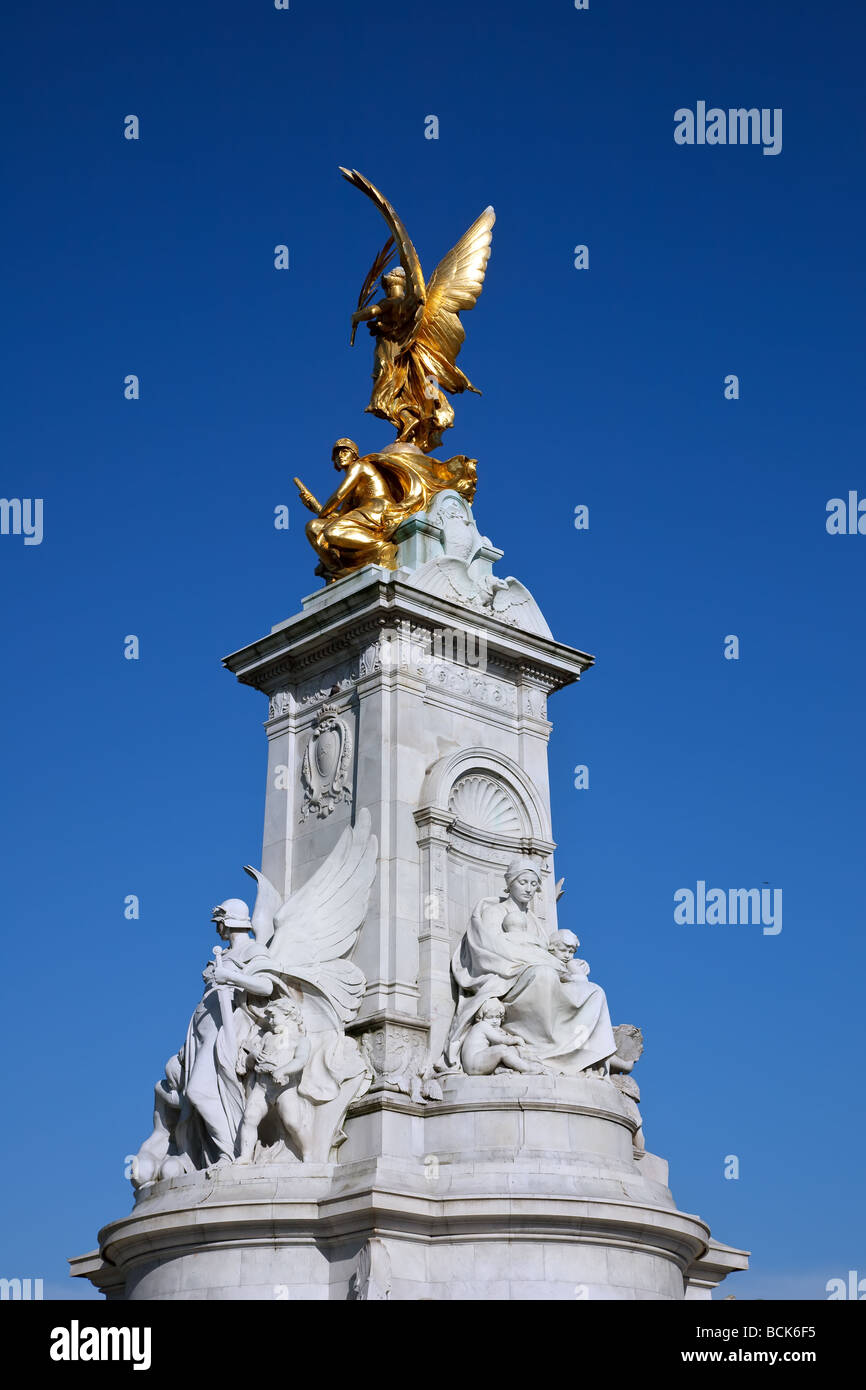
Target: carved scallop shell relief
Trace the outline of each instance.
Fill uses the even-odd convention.
[[[521,835],[523,828],[522,820],[514,799],[498,780],[483,774],[469,774],[458,781],[452,790],[449,800],[449,808],[465,824],[493,833],[514,836]]]

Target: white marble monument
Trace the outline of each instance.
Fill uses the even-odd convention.
[[[100,1231],[98,1251],[72,1261],[73,1272],[119,1299],[465,1300],[702,1299],[747,1256],[713,1240],[704,1221],[676,1209],[663,1160],[646,1151],[634,1069],[644,1044],[638,1027],[615,1018],[616,981],[595,982],[567,915],[559,923],[548,778],[548,697],[590,668],[592,657],[556,641],[529,590],[518,579],[493,573],[503,554],[478,530],[473,513],[477,461],[434,456],[455,417],[450,397],[476,389],[455,362],[465,335],[459,315],[477,304],[490,252],[495,212],[486,208],[426,280],[414,247],[392,205],[359,172],[346,169],[343,177],[372,201],[391,232],[363,284],[352,328],[367,322],[376,344],[369,412],[395,426],[398,439],[371,455],[343,437],[331,449],[340,484],[324,505],[296,478],[324,583],[297,614],[224,661],[230,672],[268,698],[265,828],[255,905],[229,898],[212,913],[220,939],[188,1026],[156,1086],[152,1129],[132,1163],[135,1209]]]
[[[547,698],[591,667],[592,657],[555,641],[524,585],[492,574],[500,553],[478,532],[467,500],[447,490],[400,529],[396,570],[368,565],[312,594],[299,614],[225,660],[231,672],[268,697],[265,833],[254,908],[230,899],[212,913],[221,940],[181,1045],[156,1086],[153,1128],[133,1163],[134,1210],[101,1230],[98,1251],[71,1263],[113,1299],[704,1299],[727,1273],[747,1267],[745,1253],[716,1243],[699,1217],[679,1212],[667,1184],[667,1163],[645,1150],[633,1070],[643,1043],[634,1025],[613,1024],[617,982],[596,983],[557,904],[547,770]]]

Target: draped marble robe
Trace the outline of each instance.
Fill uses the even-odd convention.
[[[482,899],[473,911],[469,927],[452,959],[452,975],[459,988],[458,1002],[445,1047],[444,1061],[448,1069],[459,1067],[461,1046],[479,1008],[489,999],[500,998],[506,1007],[506,1027],[526,1039],[525,1053],[560,1074],[576,1075],[601,1063],[617,1051],[603,988],[584,977],[573,975],[563,981],[561,964],[548,950],[550,937],[532,910],[520,910],[510,896]]]
[[[245,1103],[244,1086],[237,1072],[238,1050],[256,1023],[248,1011],[246,997],[241,990],[215,984],[209,967],[203,996],[190,1021],[183,1050],[182,1089],[199,1122],[202,1151],[193,1158],[197,1167],[232,1158]],[[224,953],[221,961],[236,967],[256,985],[256,1003],[261,1004],[281,985],[277,963],[266,949],[249,938],[236,933],[229,950]],[[227,1038],[220,1003],[220,988],[226,989],[232,1012],[233,1038]]]

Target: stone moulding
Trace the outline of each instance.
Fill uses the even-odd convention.
[[[300,1236],[314,1236],[327,1242],[358,1235],[372,1223],[379,1230],[435,1240],[446,1233],[467,1239],[485,1234],[502,1235],[505,1224],[509,1240],[528,1239],[539,1233],[559,1233],[573,1243],[633,1244],[638,1241],[649,1251],[692,1261],[708,1254],[710,1230],[698,1217],[669,1208],[609,1198],[601,1201],[563,1194],[556,1199],[496,1193],[431,1197],[422,1193],[410,1195],[383,1176],[355,1186],[351,1202],[342,1194],[249,1194],[249,1183],[204,1196],[194,1205],[164,1205],[161,1213],[134,1215],[110,1224],[100,1232],[103,1257],[119,1270],[128,1270],[160,1253],[188,1254],[197,1249],[228,1249],[250,1241],[293,1245]],[[441,1231],[431,1230],[431,1219],[441,1223]]]
[[[341,584],[348,586],[343,594],[332,593],[328,606],[314,605],[295,617],[275,626],[269,634],[225,658],[223,663],[242,682],[271,694],[281,686],[310,678],[314,668],[324,671],[351,652],[360,652],[384,629],[403,621],[433,631],[444,628],[464,632],[476,642],[484,641],[488,657],[518,678],[522,673],[545,687],[545,694],[577,680],[595,662],[593,657],[568,646],[514,628],[487,616],[481,619],[454,603],[423,593],[401,581],[400,575],[371,566],[329,588],[335,592]]]

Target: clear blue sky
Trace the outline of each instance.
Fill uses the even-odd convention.
[[[863,13],[850,3],[670,3],[468,0],[377,6],[341,0],[243,3],[7,7],[3,94],[6,310],[3,496],[44,498],[43,544],[1,535],[6,1105],[1,1275],[43,1277],[55,1297],[83,1292],[66,1279],[65,1257],[94,1248],[98,1226],[131,1208],[122,1165],[149,1131],[152,1085],[181,1039],[212,944],[211,904],[249,889],[241,864],[259,859],[265,768],[264,701],[221,669],[220,658],[266,632],[318,584],[290,477],[327,492],[331,441],[347,433],[369,450],[391,440],[390,428],[362,413],[369,387],[369,337],[348,351],[348,317],[383,230],[371,206],[337,176],[338,164],[357,166],[395,201],[429,270],[488,202],[498,215],[485,293],[470,317],[462,364],[485,395],[460,399],[448,446],[479,458],[478,526],[507,552],[500,570],[529,584],[559,639],[596,654],[596,669],[552,701],[551,781],[566,913],[618,1019],[640,1023],[648,1041],[639,1072],[649,1148],[668,1157],[678,1205],[706,1217],[721,1240],[753,1249],[753,1271],[727,1285],[740,1295],[823,1297],[826,1279],[866,1270],[862,1170],[866,1139],[859,1088],[863,978],[863,582],[866,536],[828,536],[826,500],[866,486],[863,458]],[[673,893],[701,879],[714,886],[782,888],[784,930],[675,925]],[[673,112],[697,104],[783,109],[783,150],[675,145]],[[293,502],[292,530],[274,531],[273,508]],[[123,400],[126,374],[141,376],[141,400]],[[124,896],[140,895],[141,921],[124,920]],[[275,244],[289,244],[291,270],[273,269]],[[141,660],[122,659],[127,633],[140,636]],[[573,269],[575,244],[590,246],[590,270]],[[589,765],[590,790],[573,789],[575,764]],[[723,659],[725,635],[740,636],[740,660]],[[723,399],[726,374],[740,376],[740,400]],[[590,530],[573,529],[576,504],[590,506]],[[122,138],[128,113],[142,122],[139,142]],[[439,141],[423,138],[426,115],[439,116]],[[724,1180],[727,1154],[740,1157],[740,1179]]]

